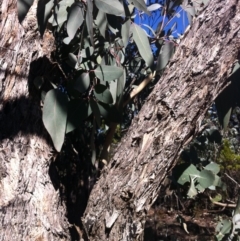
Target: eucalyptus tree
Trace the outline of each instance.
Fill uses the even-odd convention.
[[[66,207],[60,200],[56,180],[52,180],[55,190],[48,175],[49,162],[54,160],[56,155],[41,122],[41,118],[56,151],[60,152],[67,134],[76,130],[88,121],[91,132],[90,139],[92,163],[100,162],[105,164],[99,180],[92,190],[85,213],[82,218],[83,236],[86,240],[142,240],[146,213],[156,198],[167,174],[172,169],[181,150],[199,130],[204,113],[226,84],[233,65],[238,58],[240,43],[238,36],[240,4],[238,0],[229,0],[225,2],[214,0],[208,4],[208,0],[194,1],[163,1],[146,4],[143,0],[120,1],[116,0],[75,1],[71,0],[48,1],[18,0],[18,16],[12,9],[16,10],[16,1],[2,2],[1,28],[2,82],[2,108],[1,123],[4,128],[1,134],[2,145],[1,182],[3,187],[1,191],[1,207],[3,211],[0,215],[4,229],[1,239],[22,240],[71,240],[71,230],[77,230],[82,235],[78,227],[70,225],[65,218]],[[157,80],[161,77],[137,116],[133,120],[127,133],[119,145],[113,158],[109,161],[108,152],[117,123],[120,123],[125,106],[153,80]],[[188,34],[181,38],[181,43],[173,35],[174,27],[165,33],[165,24],[177,14],[176,10],[180,3],[188,13],[189,21],[196,18]],[[149,26],[144,26],[152,32],[150,36],[133,20],[136,14],[148,14],[159,9],[164,15],[156,31]],[[99,158],[96,149],[94,138],[96,132],[101,128],[103,121],[109,128]],[[57,37],[56,62],[51,61],[50,54],[54,47],[54,38],[50,31],[45,28],[50,24]],[[156,44],[157,56],[152,53],[151,44]],[[137,86],[132,85],[140,76],[141,80]],[[50,60],[40,57],[47,56]],[[9,118],[16,119],[13,123]],[[170,60],[176,49],[174,57]]]

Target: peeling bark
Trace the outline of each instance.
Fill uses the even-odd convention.
[[[41,119],[40,98],[39,93],[33,88],[33,78],[51,71],[52,67],[48,59],[51,53],[54,49],[54,38],[50,32],[46,32],[42,40],[37,30],[36,13],[36,0],[25,19],[20,26],[17,16],[17,0],[0,0],[0,6],[1,10],[0,21],[0,123],[1,127],[0,136],[0,219],[1,225],[0,240],[24,241],[45,240],[70,240],[69,228],[69,224],[65,216],[66,212],[66,208],[61,202],[59,191],[55,189],[50,178],[51,172],[49,168],[51,162],[54,158],[54,151],[49,137],[44,128]]]
[[[135,117],[127,134],[121,142],[108,166],[104,169],[100,178],[91,193],[87,208],[82,220],[89,240],[107,240],[111,241],[122,240],[142,240],[146,214],[157,197],[166,176],[174,166],[182,148],[198,133],[204,114],[222,89],[226,86],[234,61],[239,58],[240,40],[240,0],[211,0],[208,7],[197,17],[187,36],[183,39],[174,56],[167,68],[137,117]]]

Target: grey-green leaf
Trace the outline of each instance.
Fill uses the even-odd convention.
[[[216,236],[215,236],[218,241],[221,241],[227,233],[228,234],[231,230],[232,226],[232,222],[228,220],[224,219],[225,220],[221,220],[218,224],[216,228],[216,232],[217,232]]]
[[[234,66],[232,70],[231,75],[232,75],[240,69],[240,63],[238,62],[237,61],[234,65]]]
[[[50,19],[49,18],[50,23],[52,23],[53,26],[57,26],[58,30],[58,32],[61,28],[63,23],[67,20],[68,14],[67,10],[74,2],[74,0],[63,0],[65,1],[60,1],[54,9],[55,13],[56,14],[52,15],[51,22]]]
[[[125,49],[127,45],[129,40],[130,32],[130,27],[131,21],[129,18],[122,26],[121,32],[122,38],[124,45]]]
[[[94,90],[94,94],[96,98],[100,101],[104,103],[110,104],[113,103],[113,99],[111,93],[108,88],[104,85],[98,84],[99,85],[95,85]]]
[[[37,10],[37,17],[39,30],[41,35],[43,36],[45,30],[47,25],[48,20],[51,14],[51,11],[54,5],[54,0],[49,0],[51,1],[45,0],[39,0]]]
[[[95,4],[99,10],[101,10],[103,12],[114,15],[119,16],[124,14],[124,8],[122,4],[117,0],[95,0]]]
[[[105,37],[105,32],[107,27],[108,21],[107,23],[107,18],[105,13],[99,10],[95,22],[102,36]]]
[[[81,57],[84,58],[88,58],[94,53],[94,49],[91,45],[90,47],[88,47],[84,49],[81,50]]]
[[[117,109],[115,105],[109,105],[104,103],[98,102],[98,107],[101,115],[107,120],[111,122],[118,123],[122,122],[121,121],[121,114]]]
[[[83,14],[83,10],[81,6],[83,6],[82,5],[78,3],[74,3],[71,7],[69,13],[67,23],[67,30],[68,36],[72,39],[75,35],[78,29],[82,24],[84,19]]]
[[[104,81],[110,81],[116,79],[118,79],[123,73],[123,69],[119,67],[113,66],[103,65],[99,65],[94,71],[97,78]]]
[[[212,162],[210,163],[206,166],[203,168],[206,170],[212,171],[213,174],[218,174],[219,170],[220,172],[220,166],[216,163]]]
[[[29,10],[33,3],[33,0],[19,0],[17,1],[18,17],[20,23],[21,23],[27,14]]]
[[[69,13],[67,23],[67,31],[68,35],[71,39],[74,38],[75,35],[78,29],[82,24],[84,19],[83,18],[83,12],[82,5],[79,3],[74,3],[71,7]]]
[[[153,4],[147,7],[147,10],[150,11],[154,11],[164,6],[160,5],[162,4],[156,3],[154,4]]]
[[[146,34],[143,29],[139,26],[133,23],[131,26],[132,31],[133,35],[133,38],[137,46],[140,53],[140,54],[145,61],[146,63],[149,67],[152,65],[153,61],[153,56],[152,51],[150,46],[149,41],[146,35]]]
[[[77,76],[77,77],[73,86],[75,89],[82,93],[86,91],[89,87],[90,83],[90,78],[89,73],[82,73],[81,75]]]
[[[76,99],[72,100],[68,103],[68,111],[67,124],[66,133],[68,133],[72,131],[81,125],[83,120],[87,118],[92,112],[92,111],[88,102],[82,100]]]
[[[70,66],[73,68],[75,68],[76,65],[78,61],[76,55],[72,54],[74,53],[69,53],[68,55],[68,59],[66,61],[69,65]]]
[[[66,127],[67,115],[67,111],[68,99],[67,95],[63,93],[59,90],[58,89],[54,89],[49,91],[46,95],[43,108],[43,121],[44,125],[51,137],[55,148],[59,153],[60,151],[64,141]]]
[[[165,67],[172,56],[174,52],[174,44],[171,42],[164,42],[166,43],[162,46],[161,51],[158,57],[157,63],[157,67],[156,70],[159,71],[163,69],[164,67],[165,69]]]
[[[150,14],[148,10],[144,1],[145,0],[128,0],[130,4],[132,2],[136,8],[140,10],[146,12],[144,13]]]
[[[194,178],[199,176],[199,172],[196,167],[192,164],[188,166],[184,171],[179,178],[177,182],[182,185],[183,185],[187,182],[190,182],[190,175],[193,179]]]
[[[211,171],[207,170],[203,170],[200,172],[200,176],[198,177],[197,178],[197,179],[199,183],[202,187],[207,188],[211,186],[212,186],[213,182],[214,184],[215,176]]]

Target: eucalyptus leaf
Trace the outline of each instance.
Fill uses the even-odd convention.
[[[73,39],[78,29],[82,24],[84,19],[83,14],[83,5],[79,3],[74,3],[71,7],[69,11],[68,17],[67,20],[67,31],[69,38]]]
[[[97,8],[103,12],[110,14],[112,14],[118,16],[124,15],[124,8],[122,4],[117,0],[110,0],[112,1],[106,0],[95,0],[95,4]]]
[[[214,174],[218,174],[220,170],[220,166],[216,163],[212,162],[210,163],[206,166],[204,168],[205,170],[209,170],[210,171]]]
[[[121,32],[122,38],[124,45],[125,49],[128,44],[130,33],[130,28],[131,22],[129,18],[122,26]]]
[[[149,12],[145,3],[144,0],[127,0],[131,3],[132,2],[137,9],[143,11],[148,14],[150,14],[150,12]]]
[[[104,81],[110,81],[119,78],[123,73],[123,69],[119,67],[113,66],[103,65],[99,65],[94,71],[97,78]]]
[[[54,26],[57,26],[58,30],[58,32],[61,28],[63,24],[67,19],[68,15],[67,9],[74,3],[74,0],[63,0],[65,1],[60,1],[54,9],[55,11],[56,12],[52,15],[51,20],[49,18],[49,22]]]
[[[198,178],[197,176],[197,180],[202,187],[207,188],[211,186],[214,182],[215,178],[215,176],[211,171],[207,170],[203,170],[198,174],[200,174]]]
[[[82,49],[81,52],[81,57],[85,58],[89,58],[94,52],[94,48],[91,46],[89,47],[85,48],[87,49]]]
[[[131,29],[133,34],[133,38],[137,46],[140,53],[140,54],[145,61],[146,63],[149,67],[152,65],[153,61],[153,56],[152,51],[150,46],[149,41],[143,29],[139,26],[133,23],[131,26]]]
[[[68,37],[67,37],[63,39],[63,43],[67,45],[71,42],[72,38]]]
[[[183,185],[187,182],[190,182],[190,177],[195,178],[195,177],[199,177],[199,172],[196,167],[192,164],[190,165],[186,168],[185,169],[178,179],[177,182],[182,185]]]
[[[54,0],[49,0],[51,1],[45,0],[40,0],[38,1],[37,12],[37,17],[38,25],[41,36],[43,36],[45,30],[47,25],[48,20],[51,14],[51,11],[54,5]]]
[[[46,95],[43,107],[43,121],[44,125],[51,137],[55,148],[59,153],[60,151],[64,141],[66,127],[67,115],[67,111],[68,99],[67,95],[63,93],[59,90],[58,89],[54,89],[49,91]]]
[[[107,18],[105,13],[99,10],[96,18],[95,22],[102,36],[105,37],[105,33],[107,26],[108,22],[107,24]]]
[[[226,234],[230,233],[232,225],[232,222],[228,220],[224,219],[225,220],[221,220],[218,224],[216,230],[216,232],[218,232],[215,237],[216,237],[217,240],[221,241],[224,237]]]
[[[240,63],[238,62],[237,61],[234,65],[233,69],[232,70],[231,75],[232,75],[238,71],[239,69],[240,71]]]
[[[150,26],[146,24],[142,24],[142,26],[144,26],[150,30],[154,37],[155,36],[156,36],[155,32]]]
[[[162,6],[162,5],[158,3],[155,3],[147,7],[147,10],[150,11],[154,11],[164,6]]]
[[[17,0],[18,17],[20,23],[21,23],[27,14],[29,10],[33,3],[33,0]]]
[[[156,70],[159,71],[165,68],[165,67],[172,56],[174,52],[175,48],[174,49],[174,44],[171,42],[165,42],[165,43],[162,47],[160,53],[158,57]]]
[[[83,73],[79,75],[78,75],[76,79],[75,78],[75,82],[73,86],[73,87],[80,92],[83,93],[89,88],[90,82],[90,78],[89,73]]]
[[[78,60],[75,54],[71,53],[68,54],[68,59],[66,61],[69,65],[70,66],[73,68],[75,68],[75,67],[77,64]]]
[[[121,121],[122,114],[121,116],[121,114],[117,109],[115,105],[111,105],[99,102],[98,101],[98,105],[100,113],[106,120],[114,123],[120,123]]]
[[[117,97],[117,89],[119,78],[118,80],[114,80],[109,83],[109,89],[111,93],[112,99],[113,97],[113,102],[111,103],[116,103]]]
[[[67,122],[66,133],[68,133],[72,131],[78,127],[81,126],[83,120],[84,120],[89,116],[91,115],[92,111],[88,102],[85,101],[80,99],[75,99],[68,102],[68,111]]]
[[[96,98],[100,101],[104,103],[110,104],[113,103],[113,99],[111,93],[107,87],[101,84],[97,84],[99,85],[95,85],[94,90],[94,94]]]

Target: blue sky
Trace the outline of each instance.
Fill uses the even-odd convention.
[[[164,26],[165,26],[164,30],[166,31],[172,28],[173,25],[176,24],[176,26],[172,35],[177,38],[177,33],[182,34],[188,25],[188,21],[186,12],[180,7],[179,6],[176,10],[177,15],[171,19],[165,18],[164,21]],[[151,12],[151,17],[146,14],[140,14],[136,9],[136,16],[134,20],[135,23],[141,25],[146,31],[149,35],[153,36],[153,35],[150,30],[146,27],[141,24],[145,24],[149,26],[155,31],[159,23],[163,20],[163,16],[161,15],[162,9],[163,8],[158,9],[158,10]],[[149,6],[149,0],[147,0],[147,6]],[[156,1],[156,3],[160,3],[162,1],[158,0],[160,1]]]

